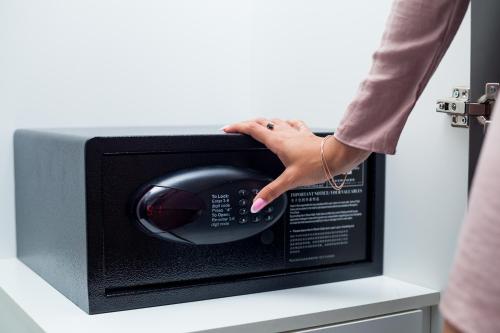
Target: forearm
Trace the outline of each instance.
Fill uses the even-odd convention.
[[[373,63],[367,78],[363,81],[355,98],[348,108],[335,134],[338,140],[351,146],[371,151],[393,154],[401,132],[412,109],[453,39],[467,9],[469,0],[396,0],[393,5],[380,46],[373,56]]]

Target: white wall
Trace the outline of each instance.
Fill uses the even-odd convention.
[[[222,124],[257,116],[300,118],[315,126],[336,126],[362,78],[368,71],[372,54],[379,42],[392,1],[266,0],[135,0],[77,0],[70,1],[0,0],[0,168],[1,172],[0,209],[4,213],[0,225],[0,257],[15,256],[12,151],[12,133],[15,128],[30,127],[129,125]],[[469,83],[468,18],[459,36],[416,108],[401,139],[397,156],[388,160],[386,270],[389,274],[433,286],[440,286],[449,263],[466,193],[466,132],[450,128],[446,117],[433,112],[434,99],[448,94],[453,83]]]
[[[449,117],[434,112],[435,99],[451,95],[452,85],[469,85],[470,69],[470,20],[469,11],[456,37],[438,69],[425,90],[411,115],[399,142],[397,155],[388,159],[387,174],[385,265],[386,274],[436,289],[441,289],[445,284],[452,260],[458,234],[466,206],[467,197],[468,131],[464,129],[451,128]]]

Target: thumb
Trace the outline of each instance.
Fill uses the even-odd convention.
[[[293,181],[292,172],[288,169],[284,169],[286,170],[273,181],[263,188],[261,190],[255,197],[252,205],[250,209],[251,213],[256,213],[258,212],[272,201],[277,198],[288,190],[293,187]]]

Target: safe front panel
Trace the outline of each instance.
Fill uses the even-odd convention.
[[[142,288],[172,288],[201,283],[217,283],[228,278],[249,277],[260,277],[279,272],[297,272],[309,267],[322,267],[364,261],[368,258],[367,234],[369,221],[366,204],[369,176],[365,171],[365,164],[357,168],[349,176],[345,188],[339,192],[334,190],[326,183],[292,190],[287,193],[288,207],[279,221],[259,234],[245,239],[221,244],[201,245],[186,244],[158,238],[145,232],[140,227],[134,214],[134,208],[141,186],[152,179],[180,170],[188,170],[202,166],[226,165],[251,169],[274,178],[282,172],[284,166],[269,150],[256,149],[241,151],[161,153],[153,154],[109,154],[102,157],[104,252],[104,267],[107,296],[126,291],[133,292]]]

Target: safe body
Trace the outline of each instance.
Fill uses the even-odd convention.
[[[224,133],[212,127],[160,127],[154,128],[103,128],[27,129],[17,130],[14,137],[16,194],[17,255],[22,261],[82,309],[91,314],[199,300],[302,286],[377,275],[382,273],[383,225],[385,156],[375,154],[349,174],[344,190],[335,191],[327,183],[293,189],[276,202],[277,213],[264,212],[260,220],[240,208],[244,185],[250,193],[254,187],[264,187],[263,180],[276,178],[285,169],[279,159],[262,144],[245,135]],[[196,214],[167,214],[167,224],[178,216],[188,216],[192,220],[184,221],[183,242],[169,235],[179,224],[160,226],[160,231],[141,222],[138,209],[144,194],[156,180],[166,178],[171,185],[174,173],[189,174],[200,168],[207,170],[219,170],[223,180],[226,169],[256,174],[261,183],[252,183],[255,179],[240,180],[205,192],[204,205]],[[175,200],[173,206],[160,206],[156,213],[163,214],[163,209],[175,209]],[[191,227],[197,223],[204,233],[195,233]],[[322,136],[332,133],[319,130],[315,134]],[[249,196],[243,206],[252,202]]]

